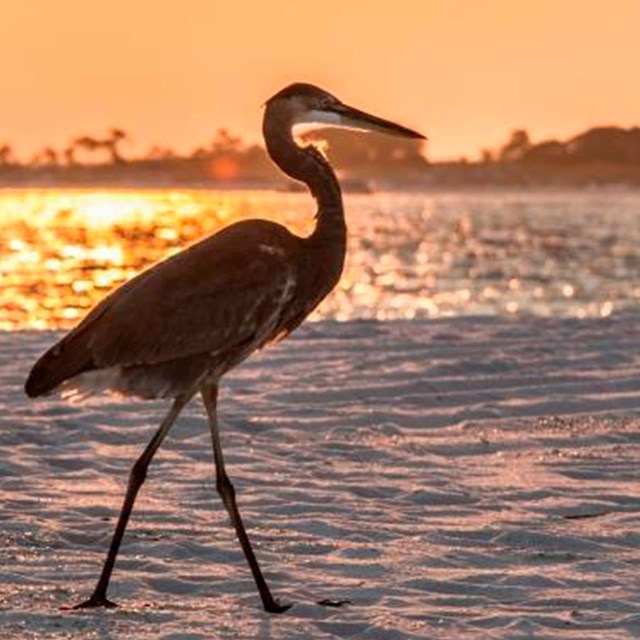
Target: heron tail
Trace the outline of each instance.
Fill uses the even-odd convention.
[[[95,368],[90,352],[83,340],[69,340],[63,339],[42,355],[32,368],[24,385],[25,393],[32,398],[48,394],[63,382],[85,371]]]

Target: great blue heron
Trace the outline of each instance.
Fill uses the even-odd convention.
[[[295,83],[278,92],[266,104],[262,130],[270,157],[283,172],[307,185],[318,204],[315,229],[309,237],[298,237],[279,224],[259,219],[243,221],[230,226],[145,271],[107,296],[72,330],[36,362],[24,386],[29,397],[40,396],[56,390],[79,390],[88,394],[108,390],[144,398],[173,398],[172,406],[152,439],[131,470],[125,499],[102,572],[91,597],[76,608],[116,606],[106,596],[116,557],[138,491],[145,479],[149,464],[183,407],[200,391],[209,420],[216,468],[216,485],[249,565],[266,612],[278,613],[288,609],[273,598],[253,551],[236,504],[234,489],[226,473],[217,419],[218,384],[222,376],[256,350],[291,333],[336,285],[342,272],[346,246],[346,230],[340,186],[328,162],[314,146],[299,147],[294,141],[292,130],[295,124],[311,123],[378,131],[410,138],[424,138],[419,133],[348,106],[329,93],[310,84]]]

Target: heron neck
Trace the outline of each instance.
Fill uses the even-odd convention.
[[[305,183],[318,204],[317,225],[314,236],[346,234],[341,190],[337,179],[330,165],[320,152],[313,146],[301,147],[296,144],[293,138],[290,126],[279,126],[279,122],[273,122],[266,116],[263,129],[267,150],[274,163],[287,175],[295,180]]]

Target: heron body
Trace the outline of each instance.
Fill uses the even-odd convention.
[[[171,397],[187,393],[205,379],[215,381],[257,349],[295,329],[336,283],[341,271],[344,257],[344,244],[328,246],[322,237],[299,238],[280,225],[262,220],[238,222],[144,272],[106,298],[73,330],[37,362],[27,384],[29,395],[41,395],[60,385],[61,389],[89,393],[103,388],[144,398]]]
[[[235,494],[225,469],[217,421],[217,399],[219,379],[256,350],[291,333],[336,285],[343,269],[346,246],[346,230],[340,186],[328,162],[315,147],[298,147],[291,131],[296,124],[310,122],[384,131],[397,135],[420,138],[420,134],[342,104],[336,97],[312,85],[298,83],[281,90],[266,103],[263,130],[269,156],[288,176],[306,183],[318,204],[316,228],[309,237],[297,237],[281,225],[263,220],[247,220],[230,226],[145,271],[107,296],[73,329],[36,362],[24,386],[30,398],[56,391],[90,394],[108,390],[144,398],[173,398],[171,409],[131,471],[126,497],[103,570],[92,596],[78,607],[114,606],[105,596],[118,550],[138,491],[146,476],[147,467],[183,407],[200,392],[209,418],[216,466],[217,486],[251,569],[265,610],[276,613],[287,609],[271,596],[246,534],[235,500]]]

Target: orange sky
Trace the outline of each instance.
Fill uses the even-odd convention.
[[[185,151],[209,140],[217,127],[226,126],[255,140],[260,131],[261,102],[287,82],[301,80],[317,83],[346,101],[421,130],[429,136],[430,157],[475,156],[480,146],[498,146],[511,128],[527,126],[535,140],[549,135],[566,136],[595,124],[640,124],[640,0],[372,0],[264,0],[223,2],[219,0],[17,0],[3,4],[0,26],[0,59],[2,63],[2,99],[0,141],[11,141],[22,156],[45,144],[61,145],[78,133],[100,134],[107,126],[120,126],[131,132],[136,140],[129,153],[142,151],[156,141]]]

